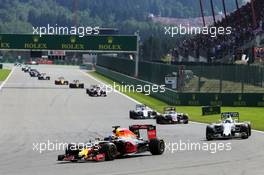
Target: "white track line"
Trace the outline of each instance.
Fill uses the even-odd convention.
[[[138,101],[130,97],[125,94],[120,92],[121,91],[115,90],[115,92],[123,96],[136,103],[141,104],[143,104]],[[79,70],[81,72],[90,78],[106,86],[107,86],[107,84],[101,81],[90,75],[86,72]]]
[[[94,80],[106,86],[107,86],[107,84],[101,81],[90,75],[86,72],[80,70],[82,73]],[[130,97],[125,94],[121,93],[121,92],[116,90],[115,92],[121,95],[122,95],[130,100],[131,100],[136,103],[141,104],[143,103],[138,102],[138,101]],[[207,125],[207,123],[204,123],[191,121],[191,123],[205,125]],[[252,131],[264,134],[264,131],[261,131],[252,129]]]
[[[3,87],[6,83],[10,77],[13,73],[15,69],[15,67],[13,67],[7,78],[4,80],[0,86],[0,91],[1,91]]]

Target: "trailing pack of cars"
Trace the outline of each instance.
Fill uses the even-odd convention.
[[[137,104],[135,110],[130,110],[129,113],[129,118],[132,119],[155,119],[157,124],[188,124],[189,120],[189,116],[187,113],[177,112],[175,107],[165,107],[164,110],[163,114],[161,114],[148,107],[145,105],[141,104]]]
[[[40,72],[36,69],[32,69],[30,66],[26,65],[24,66],[22,66],[21,70],[25,72],[25,73],[29,73],[30,77],[37,77],[39,81],[40,80],[50,80],[50,76],[47,76],[46,73],[42,73]]]
[[[51,77],[46,74],[47,73],[42,73],[40,72],[36,69],[31,68],[29,65],[15,64],[15,66],[20,67],[23,72],[28,73],[32,77],[37,77],[38,80],[51,80]],[[79,80],[74,80],[71,82],[70,82],[63,77],[58,77],[54,82],[55,85],[66,85],[70,88],[77,89],[84,89],[85,87],[84,83],[83,83]],[[95,97],[106,97],[107,95],[106,90],[105,90],[98,85],[91,85],[90,87],[86,89],[86,93],[90,96]]]

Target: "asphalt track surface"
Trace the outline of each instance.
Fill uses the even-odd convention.
[[[63,150],[51,151],[45,151],[40,154],[39,151],[33,150],[33,143],[47,143],[48,140],[55,143],[64,142],[84,142],[89,140],[89,138],[106,136],[111,133],[111,126],[116,125],[120,125],[126,127],[131,124],[142,123],[155,123],[151,120],[141,121],[133,121],[128,118],[128,110],[134,108],[136,103],[117,93],[111,93],[105,98],[95,98],[86,96],[84,89],[69,89],[67,87],[58,87],[54,85],[54,81],[58,76],[63,76],[70,81],[77,79],[85,83],[86,87],[97,82],[87,76],[75,67],[53,66],[36,66],[40,71],[48,73],[51,77],[51,81],[39,81],[22,72],[20,68],[16,68],[0,92],[0,175],[6,175],[13,174],[17,175],[60,174],[111,174],[115,175],[128,174],[155,174],[159,175],[164,174],[195,175],[193,174],[205,175],[209,174],[222,175],[226,174],[231,175],[264,175],[264,133],[253,132],[251,137],[246,140],[242,140],[238,139],[232,140],[205,141],[205,125],[199,124],[157,126],[158,136],[164,139],[166,143],[192,142],[203,144],[208,144],[231,143],[231,151],[219,151],[213,154],[208,151],[197,150],[175,151],[173,153],[167,148],[165,153],[160,156],[152,156],[148,153],[115,160],[106,162],[66,163],[56,162],[57,155],[63,153]]]

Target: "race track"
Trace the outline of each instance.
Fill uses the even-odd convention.
[[[230,143],[232,149],[228,151],[218,151],[214,154],[209,151],[198,150],[172,151],[167,148],[165,153],[160,156],[151,156],[148,153],[121,159],[117,159],[113,161],[96,163],[92,162],[82,163],[62,163],[57,161],[57,154],[63,154],[63,150],[57,151],[45,151],[41,153],[33,149],[33,143],[47,143],[48,140],[55,143],[62,142],[83,142],[87,141],[91,138],[102,137],[110,134],[113,125],[119,125],[127,128],[130,124],[143,123],[155,123],[151,120],[139,121],[133,121],[128,118],[128,110],[135,108],[135,102],[117,93],[111,93],[105,98],[95,98],[87,96],[84,89],[68,89],[67,86],[61,87],[54,86],[54,80],[60,76],[63,76],[70,81],[78,79],[88,87],[92,84],[98,83],[83,73],[76,67],[54,66],[36,66],[40,71],[48,73],[51,77],[51,81],[39,81],[22,72],[20,68],[16,68],[0,92],[0,169],[0,175],[8,175],[12,174],[17,175],[35,175],[74,174],[78,175],[97,174],[127,175],[128,174],[147,174],[151,175],[155,174],[204,175],[210,174],[219,175],[264,175],[264,134],[259,132],[253,132],[251,137],[246,140],[221,140],[209,142],[205,141],[205,125],[201,124],[177,125],[164,126],[158,125],[157,128],[158,136],[165,139],[166,144],[184,142],[189,143],[193,142],[203,144],[217,144],[221,143],[226,144]]]

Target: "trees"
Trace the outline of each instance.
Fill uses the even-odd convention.
[[[97,26],[102,27],[109,27],[118,28],[121,34],[133,34],[137,31],[140,31],[140,35],[142,40],[144,53],[143,54],[146,58],[157,59],[167,54],[168,50],[174,47],[175,43],[175,39],[169,39],[164,37],[163,29],[161,25],[152,22],[148,18],[149,14],[153,14],[157,16],[185,18],[200,16],[200,13],[198,0],[114,0],[100,0],[96,1],[92,0],[78,0],[77,14],[78,18],[77,24],[80,26],[89,26],[93,27]],[[0,33],[32,33],[33,31],[32,26],[37,27],[47,26],[47,24],[68,27],[72,26],[74,13],[73,6],[74,1],[72,0],[19,0],[0,0]],[[235,8],[232,1],[226,1],[229,11]],[[211,14],[209,3],[205,3],[205,14]],[[222,9],[221,3],[220,1],[214,4],[218,7],[215,9]]]

